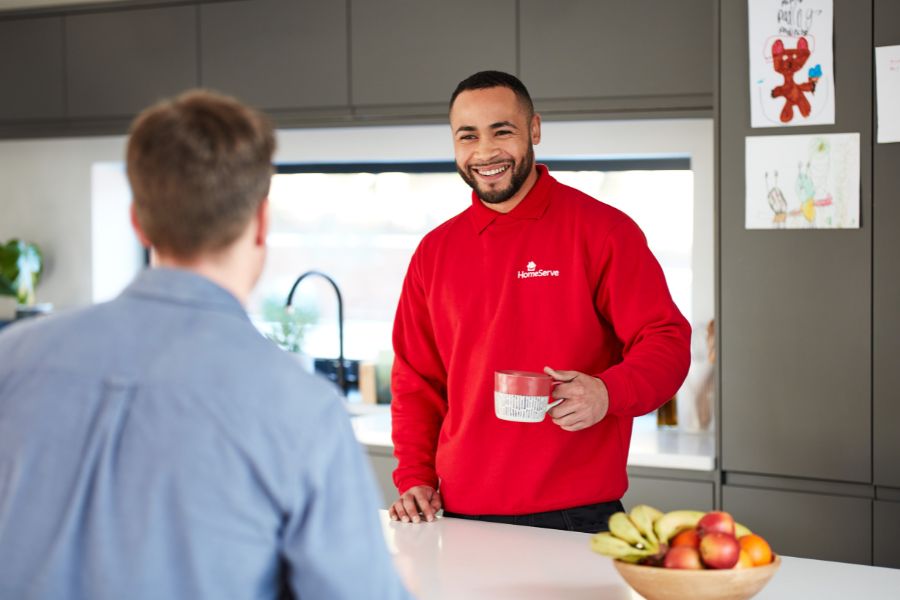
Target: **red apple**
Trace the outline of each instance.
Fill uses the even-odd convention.
[[[670,542],[671,547],[687,546],[695,549],[699,548],[700,538],[696,529],[692,528],[692,529],[685,530],[677,534]]]
[[[735,534],[735,523],[733,518],[729,513],[721,511],[712,511],[705,514],[697,523],[697,529],[700,537],[712,532],[719,532],[734,536]]]
[[[667,553],[662,564],[665,568],[676,569],[704,569],[698,550],[692,547],[684,546],[672,547]]]
[[[739,560],[740,550],[740,545],[734,536],[719,532],[714,532],[706,533],[701,539],[699,551],[703,562],[707,567],[715,569],[732,569]]]

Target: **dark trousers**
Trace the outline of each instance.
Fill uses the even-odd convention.
[[[603,531],[608,531],[608,519],[615,512],[624,511],[623,504],[619,501],[600,503],[560,510],[520,515],[468,515],[444,511],[443,516],[463,519],[555,529],[588,533],[597,533]]]

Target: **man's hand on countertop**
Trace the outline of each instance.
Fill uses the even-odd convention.
[[[428,523],[436,518],[436,512],[442,508],[440,493],[430,486],[421,485],[412,487],[402,494],[398,500],[393,503],[389,510],[391,520],[418,523],[424,518]]]

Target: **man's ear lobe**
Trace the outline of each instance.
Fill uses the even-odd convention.
[[[257,210],[255,219],[257,224],[256,227],[255,244],[258,246],[265,246],[270,222],[270,205],[268,197],[264,197]]]
[[[131,203],[130,210],[130,218],[132,226],[138,240],[142,247],[149,249],[151,248],[151,243],[144,232],[137,217],[136,210],[134,202]]]
[[[531,138],[533,144],[539,144],[541,137],[541,117],[537,112],[532,117],[530,127]]]

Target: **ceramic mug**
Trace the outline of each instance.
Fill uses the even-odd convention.
[[[543,421],[548,410],[562,402],[562,398],[553,402],[551,393],[555,386],[561,383],[552,379],[549,375],[533,372],[509,370],[495,371],[495,388],[494,395],[496,416],[501,419],[514,422],[535,423]]]

